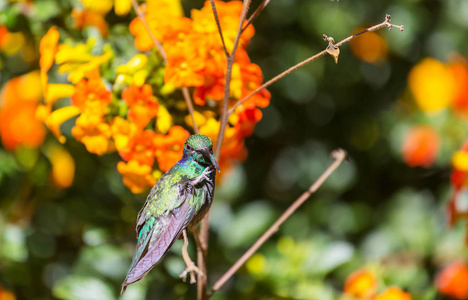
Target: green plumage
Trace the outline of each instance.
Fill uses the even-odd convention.
[[[125,280],[122,285],[122,294],[125,290],[126,286],[143,278],[162,257],[179,237],[185,228],[196,226],[208,210],[212,202],[214,191],[214,184],[216,172],[219,168],[212,151],[212,141],[204,135],[197,134],[189,137],[185,143],[182,159],[160,178],[149,194],[145,203],[138,215],[136,229],[138,240],[135,254]]]

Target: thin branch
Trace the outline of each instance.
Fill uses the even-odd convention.
[[[243,33],[247,27],[254,21],[268,4],[269,4],[270,0],[263,0],[254,12],[249,18],[244,26],[242,30]]]
[[[214,0],[210,0],[210,2],[213,13],[218,30],[223,46],[223,47],[226,57],[229,57],[230,54],[229,53],[226,46],[222,31],[219,19],[217,12],[216,7]]]
[[[156,38],[152,32],[147,22],[146,22],[144,14],[140,10],[136,0],[131,0],[132,2],[133,7],[136,13],[141,20],[147,31],[151,37],[154,43],[164,60],[165,61],[167,61],[167,57],[166,53],[161,44]]]
[[[265,88],[287,75],[308,63],[328,53],[327,50],[324,50],[319,53],[301,62],[290,68],[278,75],[268,81],[254,91],[237,102],[229,111],[229,115],[233,113],[235,109],[246,101],[251,97],[260,91]],[[348,42],[352,39],[358,36],[367,32],[376,31],[385,27],[389,28],[390,31],[394,27],[400,29],[398,30],[403,31],[404,27],[403,25],[398,26],[390,23],[390,15],[386,14],[385,21],[381,23],[366,29],[356,34],[350,36],[342,40],[333,46],[337,47],[336,48]],[[329,40],[328,36],[324,35],[324,40]]]
[[[335,160],[325,171],[309,189],[293,202],[293,203],[278,219],[241,257],[234,264],[213,286],[212,290],[210,291],[209,296],[221,288],[244,263],[278,230],[280,225],[284,223],[324,182],[343,161],[346,157],[346,151],[339,149],[332,152],[332,156]]]
[[[197,135],[199,132],[199,130],[197,125],[196,122],[194,114],[194,110],[191,98],[187,87],[185,86],[181,88],[183,89],[182,90],[184,98],[187,104],[188,110],[191,116],[193,124],[194,131]]]
[[[240,16],[239,25],[233,47],[232,52],[229,54],[225,45],[214,2],[214,0],[210,0],[215,18],[218,25],[218,30],[223,42],[227,62],[224,93],[220,123],[220,127],[214,153],[215,153],[216,158],[219,162],[221,151],[221,147],[223,142],[225,129],[227,125],[229,113],[228,115],[231,75],[232,67],[235,55],[242,31],[242,26],[245,20],[250,4],[250,0],[245,0],[243,4],[243,9]],[[207,299],[207,279],[206,262],[206,254],[208,250],[209,226],[209,222],[210,212],[208,211],[202,221],[201,228],[199,245],[197,248],[197,259],[198,267],[206,276],[203,280],[198,280],[197,285],[197,297],[199,300],[203,300]]]
[[[224,94],[222,106],[222,110],[220,120],[220,127],[216,144],[214,154],[219,161],[226,125],[227,127],[229,112],[229,104],[230,86],[232,71],[232,66],[234,62],[235,55],[242,31],[242,27],[248,11],[250,4],[251,0],[245,0],[243,4],[243,9],[240,17],[239,26],[231,54],[227,58],[227,64],[225,81]]]

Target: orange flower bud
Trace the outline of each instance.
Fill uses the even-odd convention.
[[[436,158],[440,147],[440,140],[437,132],[429,126],[423,126],[415,126],[408,131],[403,141],[402,152],[403,158],[406,164],[411,167],[419,166],[428,167],[432,165]]]
[[[373,273],[367,270],[358,270],[352,273],[347,277],[344,288],[344,293],[355,297],[365,299],[369,299],[376,293],[377,289],[377,281]]]
[[[456,299],[468,299],[468,265],[464,262],[460,261],[456,261],[447,267],[438,274],[436,278],[435,284],[438,291],[443,294],[452,297]]]
[[[376,296],[373,300],[411,300],[412,298],[410,294],[401,290],[400,288],[396,287],[390,287],[380,294]]]

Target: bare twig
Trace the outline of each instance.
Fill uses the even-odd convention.
[[[278,230],[280,225],[286,221],[324,182],[343,161],[346,157],[346,151],[340,149],[332,152],[332,156],[335,160],[325,171],[309,189],[293,202],[293,203],[278,219],[241,257],[234,264],[213,286],[212,290],[210,291],[209,296],[221,288],[227,280],[229,280],[232,276],[255,252]]]
[[[231,54],[227,56],[227,64],[225,81],[224,94],[221,113],[220,122],[220,128],[215,149],[215,155],[218,160],[220,155],[224,136],[225,129],[227,125],[229,113],[228,107],[229,103],[230,87],[232,66],[234,62],[235,55],[242,31],[242,27],[248,11],[250,4],[250,0],[245,0],[243,3],[243,9],[240,17],[239,26]]]
[[[268,4],[271,1],[269,0],[263,0],[254,12],[249,18],[244,26],[242,30],[243,33],[245,30],[258,16]]]
[[[227,58],[230,55],[227,49],[223,35],[219,19],[217,12],[216,7],[214,0],[210,0],[210,2],[213,13],[218,30],[223,46],[224,51]]]
[[[238,30],[231,53],[228,52],[225,46],[221,28],[219,24],[219,19],[215,9],[214,0],[210,0],[215,18],[218,25],[218,30],[223,42],[227,62],[224,94],[220,122],[220,127],[214,153],[218,162],[221,154],[221,147],[223,142],[225,129],[227,125],[229,113],[228,115],[231,75],[232,67],[235,55],[242,31],[242,26],[246,17],[250,4],[250,0],[245,0],[243,4],[243,9],[240,17]],[[203,220],[201,225],[200,242],[197,248],[197,260],[198,266],[202,272],[207,275],[206,262],[206,254],[208,250],[209,226],[209,220],[210,212],[208,211]],[[197,282],[197,296],[199,300],[203,300],[207,299],[207,276],[204,279]]]
[[[251,97],[263,89],[269,86],[280,79],[301,67],[310,62],[315,60],[320,57],[328,53],[326,49],[317,54],[297,64],[271,79],[242,99],[237,102],[229,111],[229,115],[233,113],[235,109],[246,101]],[[400,31],[403,31],[404,27],[403,25],[398,26],[390,23],[390,15],[386,14],[385,21],[381,23],[366,29],[356,34],[350,36],[342,40],[336,44],[333,45],[337,48],[348,42],[352,39],[358,36],[367,32],[376,31],[385,27],[389,28],[390,31],[394,27],[400,29]],[[330,40],[328,36],[324,35],[324,40]]]
[[[187,104],[188,110],[191,116],[193,124],[194,131],[197,135],[199,132],[199,130],[197,125],[196,122],[194,114],[194,110],[190,94],[187,87],[185,86],[181,88],[183,89],[182,90],[184,98]]]
[[[144,14],[140,10],[136,0],[131,0],[132,2],[133,7],[136,13],[141,20],[152,39],[154,43],[164,60],[165,61],[167,61],[167,56],[161,44],[156,38],[152,32],[147,22],[146,22]]]

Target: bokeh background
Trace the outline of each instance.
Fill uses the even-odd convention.
[[[209,282],[213,283],[331,163],[330,152],[340,147],[349,152],[349,159],[327,181],[212,299],[368,299],[394,285],[412,295],[412,299],[468,299],[464,213],[467,209],[463,180],[467,165],[463,144],[468,135],[468,68],[465,61],[468,50],[468,2],[461,0],[437,1],[380,1],[274,0],[254,23],[255,31],[248,52],[252,61],[260,66],[266,80],[323,49],[323,33],[338,41],[369,26],[382,22],[387,14],[392,15],[392,23],[406,26],[404,31],[383,29],[375,33],[368,33],[342,46],[338,64],[329,56],[320,58],[269,87],[272,103],[262,111],[264,116],[246,142],[248,156],[243,163],[233,166],[218,184],[211,215],[210,247],[208,257]],[[35,106],[22,105],[17,109],[26,113],[16,121],[18,132],[5,131],[9,114],[1,114],[0,124],[0,299],[193,299],[197,288],[180,280],[177,275],[185,268],[180,253],[182,242],[178,241],[160,263],[140,282],[129,287],[121,298],[119,292],[134,250],[136,216],[146,197],[146,193],[134,194],[125,187],[116,166],[118,154],[112,153],[99,156],[89,153],[82,144],[70,137],[61,147],[40,122],[30,125],[37,129],[31,136],[47,135],[40,145],[15,142],[14,136],[22,136],[22,124],[28,123]],[[23,97],[42,98],[40,88],[32,86],[37,80],[29,72],[39,70],[39,41],[53,24],[74,38],[85,38],[99,31],[91,26],[80,31],[73,27],[71,9],[83,7],[83,2],[64,0],[23,1],[0,0],[0,87],[19,75],[30,74],[17,82],[14,92],[1,92],[0,111],[8,101]],[[121,53],[135,53],[128,24],[135,16],[133,11],[121,18],[111,11],[104,17],[110,32],[108,41],[121,47]],[[370,275],[371,283],[353,292],[351,274],[356,271]],[[203,1],[182,1],[185,13],[203,6]],[[407,294],[384,299],[409,299]],[[369,288],[375,290],[370,297],[364,295]],[[73,123],[63,129],[66,136]],[[348,282],[348,296],[342,293]]]

